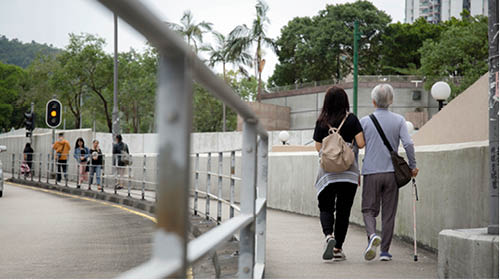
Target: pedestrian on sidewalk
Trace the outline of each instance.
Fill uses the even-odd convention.
[[[364,253],[365,260],[373,260],[377,254],[377,247],[381,244],[380,260],[385,261],[391,260],[392,256],[389,251],[392,240],[398,201],[399,191],[389,150],[385,145],[374,123],[368,115],[361,119],[361,124],[365,133],[366,147],[362,170],[363,180],[362,205],[362,211],[368,239],[368,245]],[[416,165],[413,141],[409,135],[404,117],[398,114],[389,111],[388,108],[393,102],[394,90],[390,84],[379,84],[371,92],[372,102],[376,109],[373,114],[380,125],[393,150],[398,151],[400,140],[403,144],[412,172],[413,177],[417,176],[419,170]],[[376,233],[376,218],[380,211],[382,207],[382,239]]]
[[[33,155],[34,151],[32,148],[30,143],[26,143],[25,147],[23,151],[23,155],[24,161],[27,165],[29,167],[30,173],[34,175],[33,169],[32,167],[33,159]]]
[[[64,138],[64,133],[62,132],[58,134],[58,141],[57,141],[53,144],[53,148],[56,152],[57,174],[56,178],[57,182],[61,182],[61,170],[64,174],[64,176],[67,181],[67,162],[69,153],[71,148],[69,142],[65,139]]]
[[[88,166],[89,150],[85,145],[83,138],[80,137],[76,140],[74,152],[74,157],[78,164],[79,179],[77,183],[77,188],[80,188],[81,184],[85,181],[87,181],[88,174],[89,168]]]
[[[112,152],[113,156],[113,166],[115,167],[116,173],[118,177],[117,183],[115,187],[117,189],[124,189],[124,179],[126,171],[126,167],[128,163],[126,159],[128,157],[129,153],[128,145],[122,141],[122,137],[119,133],[115,138],[115,143],[113,144],[113,148]]]
[[[99,142],[96,138],[94,141],[93,139],[93,145],[92,149],[90,149],[91,160],[90,161],[91,165],[90,168],[90,185],[92,184],[94,175],[95,173],[96,177],[97,189],[102,191],[101,184],[101,173],[103,161],[103,157],[102,152],[99,146]]]
[[[325,240],[323,255],[322,257],[323,261],[341,260],[345,260],[346,256],[342,250],[349,224],[349,218],[353,202],[359,182],[360,176],[357,160],[358,148],[363,148],[365,145],[362,127],[357,117],[353,114],[349,113],[349,101],[346,92],[341,87],[331,87],[326,93],[322,110],[316,123],[313,137],[316,149],[321,157],[323,151],[322,148],[324,138],[328,136],[336,130],[354,153],[354,161],[344,172],[327,172],[320,165],[318,174],[315,185],[317,191],[318,205],[320,212],[320,220]]]

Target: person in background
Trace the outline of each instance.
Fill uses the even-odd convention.
[[[117,177],[118,175],[118,181],[116,186],[114,187],[117,189],[123,189],[124,185],[123,179],[125,175],[126,171],[126,165],[122,160],[122,153],[126,152],[128,154],[129,152],[128,145],[122,141],[122,137],[119,133],[115,138],[115,142],[113,145],[112,153],[113,155],[113,166],[116,167]]]
[[[30,143],[26,143],[25,147],[23,151],[24,162],[29,166],[30,171],[33,176],[34,174],[34,172],[32,167],[33,159],[33,155],[34,151],[32,148]]]
[[[364,252],[364,258],[369,261],[375,259],[377,252],[377,247],[381,244],[380,261],[389,261],[393,258],[389,251],[393,235],[399,194],[399,190],[394,173],[394,169],[389,150],[385,145],[375,125],[370,116],[365,116],[360,121],[365,135],[366,145],[365,155],[362,168],[363,181],[362,202],[362,210],[368,241],[368,245]],[[419,170],[416,165],[414,145],[408,131],[404,117],[398,114],[389,111],[388,108],[393,102],[394,90],[390,84],[379,84],[372,90],[371,95],[373,104],[376,109],[373,115],[379,123],[393,150],[398,151],[400,141],[402,142],[408,158],[413,177],[417,176]],[[376,233],[376,218],[380,211],[382,207],[382,239]]]
[[[76,140],[74,152],[74,157],[79,165],[79,171],[78,169],[79,175],[79,180],[77,183],[77,188],[80,188],[81,183],[87,180],[88,171],[88,167],[87,165],[89,154],[89,150],[85,145],[83,138],[80,137]]]
[[[58,141],[57,141],[53,144],[53,148],[56,152],[57,171],[57,175],[56,179],[58,183],[59,182],[61,181],[61,169],[64,174],[66,181],[67,179],[67,162],[69,153],[71,148],[69,142],[65,139],[64,138],[64,132],[63,134],[62,132],[58,134]]]
[[[97,140],[93,140],[93,145],[90,151],[91,158],[90,163],[91,164],[90,169],[90,186],[93,182],[94,172],[96,176],[97,189],[102,191],[101,182],[101,174],[103,161],[103,157],[102,152],[99,146],[99,141]]]
[[[340,135],[346,143],[351,146],[355,155],[355,160],[347,171],[340,172],[327,172],[320,167],[315,185],[320,213],[320,220],[325,240],[322,258],[324,262],[345,260],[346,258],[342,248],[348,230],[350,213],[359,182],[359,169],[357,161],[358,148],[363,148],[365,145],[362,128],[357,117],[353,114],[349,113],[349,101],[346,92],[341,87],[331,87],[326,93],[322,110],[316,124],[313,137],[316,149],[321,155],[323,139],[329,135],[330,128],[337,128]]]

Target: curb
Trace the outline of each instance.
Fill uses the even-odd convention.
[[[23,179],[10,178],[4,181],[14,183],[36,187],[43,189],[59,191],[59,192],[91,198],[99,200],[107,201],[112,203],[124,205],[153,214],[155,214],[155,203],[130,197],[124,197],[119,195],[108,193],[82,189],[78,189],[62,186],[56,185],[40,182],[23,180]]]

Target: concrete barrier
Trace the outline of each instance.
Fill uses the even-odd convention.
[[[416,147],[416,158],[420,173],[417,179],[420,200],[417,205],[417,235],[419,243],[437,251],[439,232],[444,229],[487,227],[489,214],[488,161],[488,142],[473,142],[469,143]],[[317,175],[318,165],[318,157],[316,152],[279,153],[270,153],[268,207],[313,216],[319,215],[314,184]],[[412,208],[412,191],[410,186],[401,188],[395,230],[395,234],[403,238],[412,239],[413,231]],[[361,209],[361,187],[357,192],[351,214],[351,222],[363,225]],[[360,155],[361,163],[364,155],[362,151]],[[377,223],[380,230],[380,216]],[[318,223],[318,232],[320,227]]]

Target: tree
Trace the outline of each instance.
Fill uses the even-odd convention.
[[[0,61],[7,64],[13,64],[21,67],[26,68],[35,60],[37,56],[42,55],[54,55],[60,52],[60,50],[50,45],[36,43],[35,41],[31,41],[31,43],[23,43],[15,39],[10,40],[4,36],[0,36]]]
[[[198,44],[202,45],[203,39],[203,34],[207,32],[212,30],[212,23],[207,22],[203,21],[198,23],[194,22],[194,18],[190,10],[185,11],[181,20],[181,25],[174,23],[167,23],[171,28],[181,34],[186,40],[187,44],[191,46],[192,42],[196,54],[198,51]]]
[[[206,46],[201,50],[208,52],[209,58],[209,65],[213,67],[217,64],[222,64],[223,70],[223,75],[224,81],[228,82],[226,75],[226,64],[231,63],[238,67],[242,72],[246,72],[243,66],[252,64],[252,58],[250,54],[244,50],[233,47],[231,40],[227,39],[227,37],[217,32],[213,32],[216,40],[216,46]],[[226,106],[223,102],[223,125],[222,132],[226,131]]]
[[[359,74],[364,75],[375,74],[379,64],[373,63],[379,59],[378,47],[381,39],[378,35],[384,31],[391,19],[384,11],[378,10],[370,1],[357,1],[352,3],[333,5],[327,5],[325,9],[320,11],[317,16],[309,17],[295,18],[282,28],[281,34],[276,43],[279,62],[269,82],[274,85],[282,85],[332,79],[339,80],[351,73],[353,63],[352,59],[354,23],[356,19],[359,23],[361,37],[359,43]]]
[[[254,20],[251,29],[245,25],[246,24],[237,26],[230,34],[232,47],[238,52],[241,53],[250,48],[255,44],[256,45],[255,58],[256,75],[258,75],[258,80],[257,101],[260,102],[260,99],[262,87],[262,83],[261,74],[265,64],[265,60],[263,58],[263,47],[270,47],[274,48],[274,42],[266,33],[268,24],[270,23],[267,13],[269,9],[268,5],[262,0],[258,0],[256,6],[256,17]]]
[[[421,64],[420,73],[426,76],[425,88],[429,89],[438,80],[444,79],[449,79],[449,83],[452,88],[452,93],[450,99],[452,99],[472,84],[482,75],[488,71],[488,21],[487,17],[481,16],[464,16],[462,21],[454,19],[446,23],[447,29],[443,32],[438,40],[427,39],[419,50],[421,57]],[[457,84],[453,81],[457,78],[461,78],[461,82]]]
[[[26,79],[27,77],[25,71],[21,68],[17,66],[0,63],[0,127],[2,131],[7,131],[14,127],[18,127],[22,125],[24,116],[23,113],[27,111],[27,107],[23,105],[22,100],[19,99],[26,86]]]

